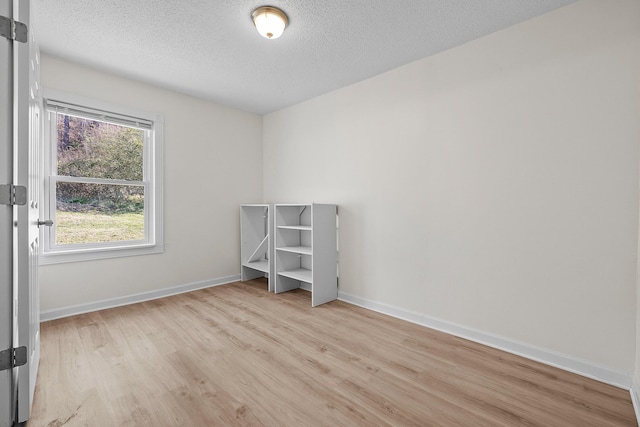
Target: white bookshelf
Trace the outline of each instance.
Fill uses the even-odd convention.
[[[337,206],[329,204],[275,204],[274,208],[275,222],[274,230],[275,238],[275,292],[279,293],[299,288],[311,291],[312,295],[312,307],[337,299]]]
[[[273,223],[270,215],[272,210],[271,206],[267,204],[249,204],[240,206],[241,250],[241,280],[245,281],[261,277],[268,277],[269,291],[274,291],[273,271],[274,271],[273,243],[272,238],[273,234],[271,230]]]

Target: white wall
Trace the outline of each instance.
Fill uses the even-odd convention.
[[[635,356],[632,383],[632,398],[636,398],[634,402],[636,411],[636,416],[640,419],[639,412],[640,406],[640,258],[637,259],[638,267],[636,277],[636,313],[635,336]],[[640,231],[639,229],[638,244],[639,250],[638,252],[640,256]]]
[[[640,136],[640,2],[633,0],[584,0],[546,15],[295,106],[264,116],[264,197],[266,202],[336,202],[340,211],[340,292],[409,310],[625,372],[634,370],[636,307],[636,260],[638,229],[638,144]]]
[[[260,116],[207,102],[166,90],[106,74],[44,55],[42,62],[42,83],[44,87],[61,90],[117,104],[164,114],[164,226],[165,254],[45,266],[41,267],[41,307],[43,311],[135,294],[180,285],[237,275],[239,271],[239,204],[261,201],[262,195],[261,181],[262,171],[262,120]]]

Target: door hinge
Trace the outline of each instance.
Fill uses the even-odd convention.
[[[6,350],[0,352],[0,371],[6,370],[25,365],[27,362],[27,348],[24,346],[14,348],[10,348]]]
[[[26,203],[27,195],[26,186],[16,186],[9,184],[4,185],[0,185],[0,205],[7,205],[11,206],[16,205],[25,205]]]
[[[14,40],[25,44],[28,40],[28,29],[25,24],[20,22],[4,16],[0,16],[0,35],[10,40]]]

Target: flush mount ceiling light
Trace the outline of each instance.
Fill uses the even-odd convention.
[[[257,31],[264,37],[268,39],[275,39],[281,36],[288,23],[288,19],[285,13],[280,9],[270,6],[263,6],[255,10],[252,14],[252,18]]]

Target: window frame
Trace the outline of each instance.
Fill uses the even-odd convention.
[[[43,97],[45,105],[43,118],[44,122],[43,149],[44,162],[42,199],[40,203],[40,218],[53,219],[54,225],[50,227],[41,227],[41,238],[40,265],[64,263],[162,253],[164,252],[163,233],[163,135],[164,119],[163,115],[114,104],[56,90],[44,88]],[[150,123],[150,128],[145,137],[143,152],[143,181],[108,180],[99,178],[67,178],[57,176],[57,130],[56,121],[51,118],[57,113],[51,108],[47,108],[47,103],[71,105],[73,109],[95,115],[102,112],[109,117],[121,117],[133,122],[138,121]],[[144,186],[145,195],[144,214],[145,239],[136,241],[124,241],[61,245],[55,245],[56,209],[56,182],[107,183]]]

